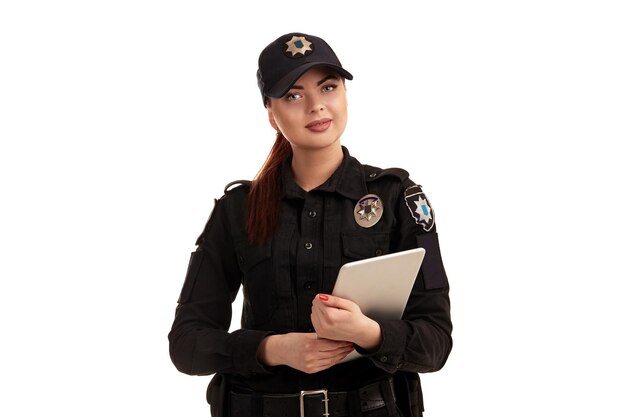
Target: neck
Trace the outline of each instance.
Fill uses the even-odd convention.
[[[294,148],[293,153],[292,166],[295,182],[303,189],[307,192],[326,182],[343,161],[343,152],[339,142],[337,145],[327,147],[322,149],[306,150]]]

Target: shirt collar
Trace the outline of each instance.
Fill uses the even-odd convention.
[[[315,191],[330,192],[336,192],[353,200],[357,200],[367,194],[367,190],[363,168],[359,161],[350,155],[348,149],[342,145],[344,157],[341,164],[326,182],[315,188]],[[285,198],[297,198],[304,199],[307,193],[295,183],[291,166],[292,157],[288,157],[283,162],[281,170],[281,177],[283,185],[283,190]]]

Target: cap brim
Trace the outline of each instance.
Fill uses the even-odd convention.
[[[331,68],[339,73],[340,75],[349,80],[353,79],[352,74],[336,64],[319,62],[305,64],[291,71],[281,79],[270,89],[266,92],[266,96],[273,98],[279,98],[285,95],[295,82],[307,71],[312,68],[320,66],[325,66]]]

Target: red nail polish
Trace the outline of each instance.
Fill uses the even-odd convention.
[[[320,293],[319,298],[324,301],[328,301],[328,299],[329,299],[327,295],[323,294],[321,294]]]

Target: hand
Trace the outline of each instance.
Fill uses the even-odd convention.
[[[323,294],[319,294],[313,299],[311,319],[317,334],[321,337],[328,339],[349,341],[354,343],[367,350],[372,350],[378,347],[382,340],[381,330],[379,324],[362,313],[358,305],[351,301],[346,299],[330,295]]]
[[[260,361],[268,366],[286,365],[303,372],[311,374],[330,368],[343,359],[354,350],[352,343],[318,338],[317,333],[289,333],[281,335],[274,335],[266,337],[261,343],[257,355]]]

